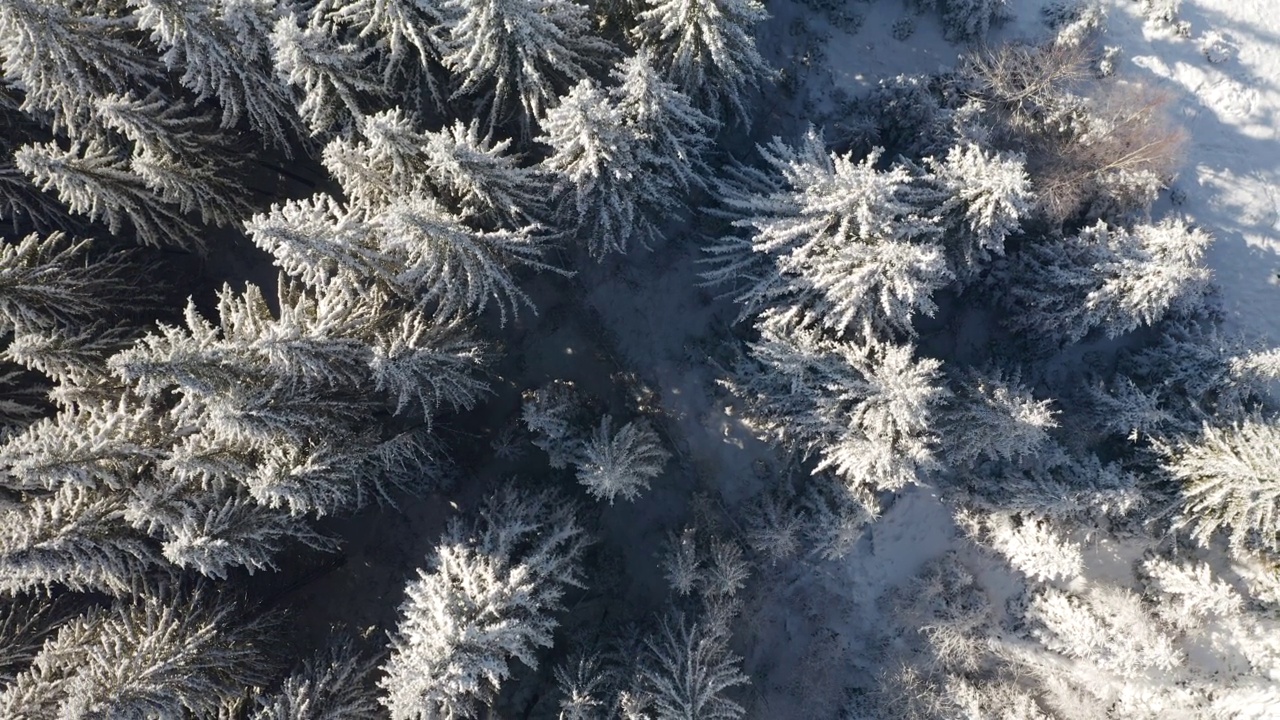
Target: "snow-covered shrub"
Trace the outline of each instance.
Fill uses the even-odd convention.
[[[1011,270],[1012,285],[1007,292],[1013,312],[1007,320],[1011,327],[1041,335],[1058,344],[1077,342],[1097,326],[1111,338],[1154,323],[1167,315],[1190,317],[1202,308],[1210,288],[1211,271],[1203,264],[1203,255],[1212,239],[1207,233],[1178,221],[1164,221],[1154,225],[1139,225],[1130,230],[1099,224],[1082,229],[1077,235],[1027,246]]]
[[[638,14],[633,34],[641,47],[649,51],[668,80],[693,99],[697,108],[717,119],[730,115],[745,125],[750,125],[749,95],[769,81],[772,71],[758,51],[753,33],[756,26],[768,18],[764,6],[756,0],[644,0],[645,9]]]
[[[1210,31],[1201,38],[1199,45],[1200,51],[1210,63],[1217,64],[1225,63],[1233,58],[1235,54],[1235,49],[1223,34],[1217,31]]]
[[[1235,424],[1223,426],[1205,425],[1199,436],[1185,439],[1164,448],[1166,470],[1182,485],[1182,508],[1177,520],[1179,526],[1191,528],[1192,536],[1208,546],[1217,532],[1224,531],[1234,553],[1257,549],[1280,553],[1280,423],[1273,419],[1251,417]]]
[[[503,680],[510,676],[512,658],[536,668],[538,648],[550,647],[564,591],[582,584],[579,558],[586,541],[571,504],[551,493],[523,491],[506,485],[482,504],[474,525],[453,520],[427,566],[408,587],[389,658],[382,666],[382,701],[394,719],[472,717],[496,696]]]
[[[709,248],[713,269],[703,275],[711,283],[746,285],[734,295],[746,317],[772,305],[787,304],[786,316],[801,327],[815,326],[867,339],[879,333],[909,332],[914,314],[932,315],[936,308],[931,293],[951,279],[939,238],[941,230],[919,201],[932,194],[917,186],[908,168],[898,164],[887,170],[878,170],[879,152],[857,162],[849,155],[827,154],[821,134],[811,129],[798,148],[777,139],[759,149],[771,172],[743,168],[735,181],[719,182],[720,199],[737,219],[732,223],[747,236],[723,238]]]
[[[615,499],[633,500],[649,487],[650,481],[660,475],[670,453],[663,449],[656,432],[643,420],[632,421],[613,433],[611,416],[605,415],[589,440],[583,443],[574,460],[578,480],[593,497],[613,503]]]

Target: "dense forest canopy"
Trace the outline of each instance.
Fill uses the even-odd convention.
[[[895,7],[897,42],[930,23],[953,45],[954,67],[885,79],[861,95],[799,88],[812,48],[785,65],[770,37],[773,0],[0,0],[0,385],[0,718],[49,718],[731,720],[738,718],[1267,718],[1280,714],[1280,466],[1279,349],[1230,333],[1206,257],[1216,232],[1164,206],[1187,139],[1160,90],[1118,71],[1099,3],[1048,2],[1038,42],[985,42],[1019,5],[1011,0],[863,0],[784,7],[803,46],[806,13],[853,33],[870,5]],[[909,532],[945,533],[943,550],[902,562],[901,582],[858,573],[908,517]],[[1141,0],[1149,21],[1178,28],[1177,0]],[[784,692],[760,689],[772,666],[803,677]]]

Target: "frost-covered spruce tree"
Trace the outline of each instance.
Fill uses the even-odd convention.
[[[437,0],[326,0],[320,5],[327,21],[351,28],[361,38],[370,38],[375,41],[382,69],[383,85],[390,92],[402,79],[411,89],[425,88],[437,104],[443,100],[442,89],[434,74],[446,49],[443,28],[445,16],[443,3]]]
[[[241,163],[226,139],[213,125],[211,116],[197,113],[184,103],[176,102],[153,90],[141,99],[132,94],[107,96],[95,104],[96,117],[107,127],[120,133],[134,145],[129,167],[147,186],[164,200],[174,204],[184,213],[198,213],[204,223],[226,226],[244,219],[252,212],[244,188],[235,175]]]
[[[1206,424],[1198,437],[1190,437],[1164,446],[1165,468],[1182,486],[1181,511],[1175,524],[1191,528],[1192,536],[1208,547],[1218,531],[1224,532],[1234,553],[1260,549],[1275,553],[1280,552],[1280,422],[1255,416],[1230,425],[1218,426]]]
[[[129,267],[121,255],[96,255],[91,253],[92,242],[88,240],[73,240],[60,232],[43,237],[34,233],[17,242],[0,244],[0,321],[5,331],[26,330],[44,330],[62,327],[84,327],[111,313],[113,306],[128,297],[135,302],[151,300],[145,292],[131,286],[125,277]]]
[[[740,669],[740,661],[729,648],[727,632],[723,627],[674,616],[663,620],[656,636],[646,641],[647,649],[635,682],[631,707],[624,709],[623,716],[629,720],[679,720],[691,718],[702,720],[736,720],[744,715],[745,709],[727,695],[727,691],[750,682]]]
[[[986,152],[976,143],[953,146],[942,160],[926,159],[927,182],[937,188],[943,198],[934,211],[946,230],[942,236],[952,271],[961,279],[971,279],[993,255],[1003,256],[1006,237],[1019,232],[1020,222],[1032,214],[1035,200],[1023,157]]]
[[[444,0],[448,28],[447,53],[442,62],[462,80],[453,96],[477,96],[490,131],[512,118],[513,111],[518,111],[518,120],[524,134],[528,136],[554,98],[568,86],[586,77],[589,69],[614,52],[613,47],[592,32],[589,8],[568,0]]]
[[[189,304],[184,329],[164,326],[109,362],[115,373],[152,401],[171,396],[178,401],[168,410],[178,426],[196,429],[178,440],[165,463],[166,472],[206,484],[210,474],[244,487],[258,504],[295,514],[332,512],[361,505],[370,490],[378,492],[389,462],[422,454],[424,447],[379,435],[376,413],[388,404],[396,412],[412,407],[429,418],[441,407],[469,407],[485,386],[470,375],[479,358],[460,328],[438,325],[415,313],[384,306],[381,315],[371,315],[367,300],[326,293],[314,297],[282,280],[277,316],[254,285],[240,295],[225,289],[219,300],[219,324],[209,323]]]
[[[1217,329],[1194,321],[1165,323],[1158,343],[1122,359],[1121,369],[1147,394],[1159,394],[1161,403],[1187,431],[1199,430],[1206,413],[1219,418],[1240,417],[1269,404],[1270,385],[1280,379],[1280,348],[1270,348],[1224,334]]]
[[[589,440],[583,443],[575,459],[577,478],[593,497],[613,503],[615,499],[633,500],[649,487],[650,481],[661,473],[670,453],[663,449],[656,432],[643,420],[631,421],[613,433],[611,416],[605,415]]]
[[[938,467],[934,452],[933,416],[948,393],[941,385],[940,361],[916,358],[913,347],[874,342],[858,345],[824,339],[813,331],[793,329],[775,317],[766,317],[758,326],[761,338],[750,346],[750,356],[741,365],[729,385],[748,405],[747,422],[760,436],[818,460],[815,472],[829,469],[855,490],[894,490],[917,481],[922,472]]]
[[[233,128],[243,119],[269,144],[287,151],[293,141],[293,132],[300,128],[287,87],[278,81],[273,70],[271,56],[271,34],[277,12],[276,4],[259,0],[128,0],[139,30],[150,33],[149,39],[161,50],[161,58],[170,69],[181,70],[178,79],[181,85],[193,93],[197,102],[214,99],[221,107],[220,126],[225,129]]]
[[[464,315],[481,312],[493,304],[503,319],[533,304],[511,276],[514,265],[555,270],[541,260],[547,244],[529,229],[484,231],[471,228],[429,194],[419,191],[396,197],[372,212],[342,206],[330,197],[322,195],[273,207],[269,212],[255,216],[245,225],[254,243],[273,255],[279,268],[316,290],[338,297],[354,288],[370,288],[365,301],[373,310],[393,300],[435,315],[446,325]]]
[[[768,18],[764,6],[756,0],[645,0],[643,11],[639,13],[633,34],[641,47],[650,51],[666,78],[691,97],[698,108],[718,119],[731,115],[746,126],[750,124],[750,95],[771,79],[773,72],[758,51],[753,34],[756,26]]]
[[[1164,221],[1154,225],[1139,225],[1130,230],[1109,227],[1101,222],[1070,237],[1028,245],[1014,263],[1009,276],[1008,301],[1012,311],[1006,322],[1012,327],[1039,335],[1058,345],[1080,341],[1090,330],[1100,327],[1111,338],[1156,322],[1167,315],[1190,316],[1202,307],[1210,288],[1211,271],[1203,264],[1203,255],[1212,239],[1208,234],[1178,221]]]
[[[659,212],[673,209],[676,184],[672,179],[654,171],[659,161],[637,126],[628,123],[616,99],[588,78],[581,82],[547,113],[543,125],[545,133],[536,140],[551,147],[552,153],[544,162],[544,167],[557,176],[558,205],[556,214],[560,229],[583,239],[591,255],[600,259],[609,252],[626,252],[633,238],[648,248],[658,236],[656,219]]]
[[[1058,425],[1051,400],[1037,400],[1021,382],[1018,373],[1008,376],[999,371],[992,373],[970,372],[962,376],[942,415],[944,424],[943,439],[946,461],[958,465],[972,463],[983,457],[1000,460],[1013,461],[1037,454],[1049,440],[1049,431]]]
[[[101,488],[82,488],[66,485],[57,491],[15,506],[0,506],[0,592],[12,594],[34,590],[51,590],[58,587],[81,591],[93,591],[122,595],[130,592],[136,580],[164,564],[153,543],[122,521],[127,508],[124,495]]]
[[[532,442],[548,454],[550,467],[563,468],[575,461],[578,450],[587,438],[591,421],[586,416],[583,399],[571,381],[556,380],[542,387],[524,392],[522,399],[521,421],[534,436]]]
[[[288,11],[276,20],[270,36],[270,46],[276,72],[280,79],[296,89],[300,96],[297,110],[314,136],[357,126],[365,115],[366,97],[380,93],[383,88],[366,63],[372,51],[350,43],[343,43],[324,27],[323,21],[317,14],[301,18]]]
[[[375,666],[371,661],[361,657],[349,642],[338,642],[318,653],[286,678],[278,690],[268,695],[255,698],[256,708],[250,716],[251,720],[375,720],[380,717],[378,703],[369,678]]]
[[[695,106],[690,98],[657,72],[652,52],[641,50],[620,63],[611,73],[619,85],[611,91],[625,122],[636,130],[645,141],[648,149],[644,159],[648,170],[672,181],[682,191],[707,186],[713,174],[704,160],[712,143],[711,134],[718,124]]]
[[[785,303],[790,320],[802,327],[816,326],[866,339],[885,332],[909,332],[915,313],[930,315],[937,309],[930,295],[952,278],[939,237],[941,230],[920,201],[934,199],[933,193],[917,186],[905,165],[879,171],[877,151],[858,163],[849,155],[827,154],[821,134],[811,129],[798,148],[778,140],[759,148],[770,172],[742,168],[735,179],[717,184],[722,201],[745,237],[727,237],[710,246],[712,269],[704,274],[709,283],[739,284],[735,297],[743,306],[743,316],[749,316],[765,308]]]
[[[1010,0],[908,0],[919,8],[936,8],[940,10],[944,36],[954,42],[980,42],[985,39],[991,26],[996,23],[1013,18],[1013,14],[1009,8]]]
[[[394,197],[426,189],[469,222],[487,229],[519,230],[543,216],[548,200],[538,171],[520,166],[511,151],[511,140],[494,141],[491,135],[481,135],[478,120],[465,125],[460,121],[434,132],[420,132],[402,111],[395,109],[370,115],[362,124],[358,137],[333,139],[323,150],[324,167],[342,184],[344,195],[352,206],[371,212],[390,203]]]
[[[0,5],[0,54],[6,83],[22,89],[21,109],[33,113],[50,112],[55,128],[75,132],[87,127],[93,100],[110,94],[126,92],[134,87],[153,85],[159,82],[160,69],[153,59],[147,57],[129,36],[134,28],[131,18],[114,13],[94,14],[99,5],[78,5],[40,0],[14,0]]]
[[[580,583],[579,557],[586,541],[574,515],[574,507],[550,492],[529,492],[505,485],[483,503],[473,524],[452,521],[429,564],[409,586],[397,629],[392,638],[392,654],[382,667],[385,676],[378,682],[384,693],[382,700],[395,720],[474,717],[493,700],[510,671],[512,658],[536,668],[538,648],[549,647],[564,590]]]
[[[74,143],[65,149],[55,140],[40,144],[27,144],[14,153],[15,166],[42,189],[55,192],[72,213],[84,215],[94,221],[103,221],[112,233],[119,234],[128,220],[139,243],[150,245],[198,245],[201,241],[197,228],[182,215],[180,209],[155,194],[143,179],[134,173],[127,156],[98,138],[86,142]]]
[[[116,600],[110,607],[93,609],[61,626],[56,635],[44,645],[28,670],[19,675],[0,695],[0,713],[7,717],[52,717],[107,718],[214,716],[223,702],[266,680],[268,668],[260,655],[261,623],[242,618],[243,611],[226,601],[214,599],[212,591],[185,591],[163,588],[143,591],[129,599]]]

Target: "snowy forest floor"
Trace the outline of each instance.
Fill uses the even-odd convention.
[[[674,455],[665,473],[639,501],[604,508],[602,550],[621,561],[616,592],[641,612],[659,607],[666,589],[654,550],[686,521],[691,498],[700,492],[728,516],[782,470],[780,459],[745,428],[734,412],[732,399],[715,384],[731,352],[733,305],[698,286],[701,239],[695,225],[652,252],[639,251],[588,269],[572,280],[546,276],[533,279],[531,293],[541,313],[523,316],[505,331],[493,397],[456,427],[457,465],[467,470],[446,495],[463,508],[504,476],[545,471],[545,457],[530,446],[518,461],[494,457],[489,441],[519,417],[520,393],[554,379],[570,379],[619,417],[647,409]],[[1216,235],[1208,258],[1220,285],[1230,329],[1280,343],[1280,165],[1275,134],[1280,130],[1280,19],[1271,0],[1184,0],[1179,15],[1190,26],[1190,38],[1146,23],[1135,0],[1111,0],[1106,44],[1121,47],[1118,75],[1171,92],[1171,111],[1191,135],[1174,205],[1166,193],[1154,213],[1186,216]],[[951,547],[955,529],[949,510],[925,487],[899,494],[849,555],[838,561],[758,567],[749,585],[735,644],[753,684],[745,693],[750,718],[837,717],[850,692],[867,687],[876,673],[867,646],[880,632],[877,600]],[[963,49],[945,42],[933,16],[915,16],[896,0],[849,2],[843,10],[862,16],[861,26],[799,3],[774,3],[761,48],[795,83],[736,150],[773,135],[795,139],[809,120],[833,119],[841,96],[856,96],[884,78],[903,73],[932,72],[952,64]],[[403,588],[436,541],[447,516],[441,494],[402,499],[398,512],[375,507],[329,527],[344,539],[343,563],[335,567],[318,558],[313,575],[293,580],[303,645],[315,645],[339,622],[380,645],[393,624]],[[992,34],[991,43],[1044,36],[1040,9],[1048,0],[1013,0],[1016,18]],[[909,42],[894,40],[892,26],[908,16],[917,24]],[[995,591],[1016,579],[995,566],[983,581]],[[1215,43],[1224,52],[1211,63],[1202,48]]]

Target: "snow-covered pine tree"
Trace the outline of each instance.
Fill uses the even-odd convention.
[[[936,467],[932,418],[948,391],[940,385],[940,361],[916,358],[913,347],[874,342],[863,345],[827,340],[810,330],[797,330],[769,315],[758,324],[761,339],[750,346],[750,359],[742,363],[729,385],[748,405],[747,423],[761,436],[807,456],[818,457],[815,473],[828,468],[856,491],[898,489],[919,479],[920,473]]]
[[[1009,7],[1010,0],[911,0],[919,7],[936,7],[940,10],[944,36],[953,42],[980,42],[985,39],[992,25],[1012,18],[1013,14]]]
[[[1198,430],[1206,415],[1224,419],[1245,415],[1269,403],[1268,394],[1273,383],[1280,380],[1280,348],[1270,348],[1232,336],[1198,322],[1174,320],[1163,324],[1159,342],[1122,359],[1121,370],[1130,376],[1143,392],[1160,394],[1161,406],[1173,414],[1173,419],[1190,431]]]
[[[550,467],[563,468],[574,461],[581,444],[587,437],[590,420],[585,418],[583,399],[571,381],[556,380],[542,387],[524,392],[521,413],[521,421],[534,436],[532,443],[548,454]]]
[[[750,94],[769,82],[774,73],[758,51],[753,33],[756,25],[769,18],[764,6],[756,0],[645,0],[643,12],[638,13],[634,36],[640,46],[650,51],[666,78],[691,97],[698,108],[717,119],[732,116],[745,125],[751,125]]]
[[[389,92],[395,89],[398,82],[405,81],[411,98],[425,88],[437,104],[443,101],[442,89],[434,74],[446,49],[444,27],[445,13],[443,4],[437,0],[326,0],[320,5],[327,21],[353,29],[360,38],[371,38],[376,42],[382,66],[383,86]]]
[[[133,173],[128,157],[102,140],[94,139],[87,142],[73,143],[65,149],[55,140],[40,144],[26,144],[14,153],[15,165],[44,191],[54,191],[73,213],[84,215],[94,221],[103,220],[112,233],[119,234],[127,221],[133,228],[137,240],[143,244],[158,246],[168,245],[197,246],[202,242],[198,229],[181,215],[181,210],[156,195],[139,176]]]
[[[589,440],[583,443],[575,459],[577,478],[592,496],[613,504],[615,499],[634,500],[643,491],[648,489],[650,481],[660,474],[670,454],[662,448],[656,432],[643,420],[631,421],[613,433],[611,416],[605,415]]]
[[[1011,327],[1044,336],[1057,345],[1076,342],[1097,326],[1111,338],[1145,325],[1150,325],[1167,315],[1189,316],[1201,309],[1210,290],[1211,271],[1203,264],[1203,255],[1212,239],[1208,234],[1178,221],[1166,221],[1153,225],[1139,225],[1130,230],[1109,227],[1101,222],[1067,238],[1028,245],[1014,263],[1008,282],[1008,301],[1013,311],[1006,320]]]
[[[0,4],[0,54],[6,83],[22,89],[22,110],[34,113],[51,112],[54,128],[77,133],[89,124],[93,100],[114,93],[123,93],[135,87],[159,84],[160,68],[154,60],[147,57],[129,36],[134,28],[131,18],[111,13],[95,14],[95,10],[105,10],[97,4],[73,4],[40,0],[14,0]]]
[[[712,144],[711,134],[718,124],[695,106],[689,97],[668,81],[656,70],[652,53],[643,49],[621,62],[611,73],[619,85],[611,90],[624,121],[638,132],[647,145],[644,161],[648,171],[658,173],[683,191],[708,186],[713,173],[704,160]]]
[[[167,98],[156,89],[141,99],[132,94],[107,96],[94,105],[97,120],[134,143],[129,168],[165,201],[175,204],[182,213],[198,213],[204,223],[228,226],[244,219],[252,212],[243,185],[235,175],[241,162],[223,135],[216,130],[210,115],[200,115],[184,103]]]
[[[961,279],[971,279],[993,255],[1004,256],[1005,238],[1019,231],[1021,221],[1029,216],[1034,208],[1034,197],[1022,157],[987,152],[973,142],[951,147],[943,160],[928,158],[925,162],[928,172],[926,182],[936,187],[945,198],[935,210],[945,230],[942,236],[952,271]]]
[[[377,698],[369,681],[375,664],[369,660],[361,657],[349,641],[334,643],[305,662],[301,667],[286,678],[279,689],[268,695],[256,698],[256,707],[249,720],[375,720],[380,717]]]
[[[585,79],[560,99],[559,105],[548,111],[543,122],[544,134],[536,139],[551,147],[552,153],[542,165],[557,176],[557,225],[565,232],[583,239],[590,254],[598,259],[610,252],[625,253],[633,237],[647,248],[658,238],[657,215],[664,210],[671,211],[675,206],[673,198],[676,185],[673,179],[657,172],[658,161],[638,127],[628,122],[617,99],[590,79]]]
[[[513,110],[518,110],[518,120],[523,133],[528,137],[552,100],[569,85],[585,78],[589,69],[615,52],[611,46],[592,32],[590,13],[587,7],[568,0],[445,0],[444,6],[448,24],[448,51],[443,60],[446,67],[461,77],[461,83],[453,96],[480,96],[480,104],[489,132],[511,119]]]
[[[242,610],[207,590],[186,591],[162,587],[88,611],[61,626],[55,636],[43,646],[30,667],[0,694],[0,713],[7,717],[129,718],[140,717],[213,717],[222,702],[266,681],[268,669],[260,651],[262,623],[244,618]]]
[[[599,655],[575,653],[571,660],[556,667],[554,671],[558,690],[561,695],[559,720],[603,720],[611,716],[612,710],[610,687],[613,683],[611,668],[606,667]]]
[[[709,247],[713,269],[703,275],[710,283],[747,284],[735,295],[746,317],[781,302],[789,305],[788,316],[802,327],[817,326],[867,339],[885,332],[910,332],[914,313],[933,314],[932,292],[951,280],[937,222],[927,215],[934,193],[916,185],[907,167],[898,165],[884,171],[877,169],[878,151],[858,163],[849,155],[827,154],[821,134],[811,128],[798,148],[777,139],[759,149],[771,173],[742,169],[736,179],[717,183],[721,199],[747,237],[727,237]]]
[[[1021,382],[1019,372],[1008,375],[999,371],[982,373],[971,371],[960,376],[954,392],[942,414],[944,424],[943,439],[944,455],[948,462],[960,466],[973,463],[983,457],[995,460],[1015,461],[1038,453],[1049,439],[1049,431],[1058,426],[1051,400],[1037,400]]]
[[[380,314],[379,306],[394,302],[405,303],[431,313],[445,326],[464,315],[482,312],[492,304],[502,320],[532,304],[511,275],[513,265],[555,270],[540,260],[548,245],[528,227],[518,231],[473,229],[429,195],[418,191],[395,197],[372,213],[345,208],[327,195],[287,202],[253,218],[245,225],[254,243],[273,255],[278,267],[320,293],[337,298],[353,288],[367,288],[367,311]]]
[[[165,563],[149,540],[122,521],[126,509],[124,496],[101,488],[87,488],[65,485],[55,492],[15,506],[0,506],[0,591],[8,594],[61,587],[79,591],[95,591],[119,595],[129,593],[137,580]]]
[[[365,116],[366,98],[383,92],[381,84],[366,62],[373,50],[340,41],[325,26],[323,19],[317,13],[300,18],[292,12],[286,12],[277,19],[270,35],[271,53],[277,75],[301,94],[296,110],[315,136],[357,127]]]
[[[400,110],[389,110],[369,116],[361,126],[360,139],[336,138],[327,145],[322,156],[326,168],[338,180],[350,205],[368,212],[389,204],[394,197],[428,189],[468,222],[485,229],[517,230],[544,216],[548,201],[539,171],[521,166],[510,152],[511,140],[495,142],[490,135],[481,135],[479,121],[473,120],[468,126],[459,121],[436,132],[419,132]]]
[[[168,410],[178,426],[194,429],[178,440],[166,462],[167,472],[191,472],[190,480],[208,483],[210,473],[221,482],[242,485],[259,504],[296,514],[329,512],[362,505],[369,491],[380,492],[387,461],[395,461],[396,452],[386,457],[374,414],[389,401],[401,410],[415,400],[428,418],[439,406],[468,407],[485,386],[469,375],[477,360],[474,345],[457,336],[457,329],[434,324],[411,311],[394,318],[395,308],[385,305],[373,316],[366,300],[324,292],[316,298],[282,280],[277,316],[254,285],[240,295],[224,289],[219,301],[219,326],[208,322],[189,304],[186,329],[165,326],[109,361],[114,372],[154,402],[171,395],[178,401]],[[419,449],[410,444],[400,449],[412,455]]]
[[[17,594],[0,599],[0,688],[9,686],[17,675],[30,666],[47,639],[54,635],[59,625],[74,615],[81,607],[83,601],[70,595],[46,596],[38,594]]]
[[[213,99],[221,105],[220,126],[225,129],[234,128],[243,118],[268,144],[288,152],[294,141],[293,133],[301,129],[286,86],[277,81],[272,68],[270,37],[278,10],[276,4],[262,0],[127,0],[139,30],[150,33],[150,39],[162,51],[161,58],[169,69],[180,70],[179,83],[195,95],[196,102]]]
[[[127,254],[98,255],[91,254],[92,244],[89,240],[73,240],[61,232],[44,237],[32,233],[18,242],[0,244],[0,322],[5,331],[26,330],[46,330],[62,327],[84,327],[99,319],[127,298],[135,303],[153,300],[144,289],[135,288],[125,279],[128,271]]]
[[[478,510],[478,520],[472,525],[453,520],[427,566],[409,586],[389,659],[383,664],[382,699],[394,720],[471,717],[492,701],[509,672],[512,658],[536,668],[538,647],[550,647],[561,599],[567,587],[580,585],[579,557],[587,540],[574,515],[574,507],[550,492],[521,491],[508,484],[487,499]]]
[[[1216,532],[1224,532],[1234,553],[1244,554],[1252,549],[1280,553],[1280,423],[1273,418],[1254,416],[1230,425],[1217,426],[1206,424],[1198,437],[1190,437],[1162,446],[1166,469],[1182,486],[1181,510],[1175,525],[1190,528],[1193,538],[1210,547]]]
[[[687,620],[679,615],[663,619],[658,634],[647,641],[647,652],[641,663],[633,694],[643,699],[644,713],[623,713],[625,720],[678,720],[689,718],[704,720],[736,720],[744,715],[745,709],[726,694],[732,688],[748,684],[750,680],[740,671],[740,659],[729,649],[727,632],[716,625]]]

